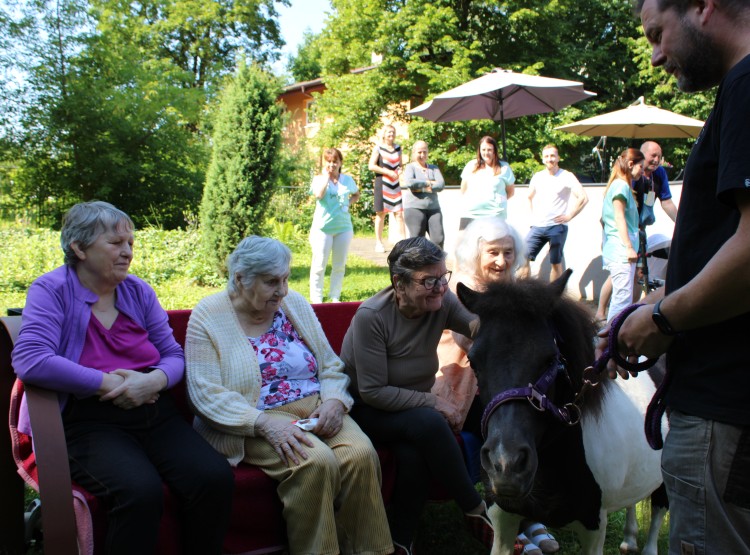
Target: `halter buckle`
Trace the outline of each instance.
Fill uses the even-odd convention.
[[[546,396],[537,390],[532,384],[528,384],[531,389],[531,394],[527,398],[533,408],[540,412],[544,412],[545,410],[544,401],[545,403]]]

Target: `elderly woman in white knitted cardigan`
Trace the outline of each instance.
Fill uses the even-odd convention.
[[[252,236],[243,239],[228,260],[228,289],[201,300],[191,314],[186,341],[187,382],[190,401],[196,413],[195,429],[234,465],[242,461],[255,465],[279,482],[278,493],[283,504],[291,554],[361,554],[384,555],[394,551],[380,491],[381,476],[378,458],[369,439],[347,414],[353,402],[347,390],[349,382],[340,359],[334,354],[309,303],[299,294],[288,290],[291,254],[288,248],[277,240]],[[293,423],[303,419],[311,419],[308,431]]]

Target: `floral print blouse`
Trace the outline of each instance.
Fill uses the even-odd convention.
[[[282,309],[278,309],[268,331],[257,337],[248,337],[258,359],[262,378],[262,386],[257,408],[263,410],[277,407],[320,392],[320,386],[318,378],[318,364],[312,352],[299,336]]]

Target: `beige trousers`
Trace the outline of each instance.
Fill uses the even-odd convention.
[[[350,416],[345,414],[342,429],[333,438],[319,438],[308,431],[308,436],[314,444],[313,448],[304,447],[308,455],[306,460],[299,458],[300,464],[287,467],[266,439],[249,437],[245,440],[245,462],[258,466],[268,475],[279,482],[278,493],[282,503],[291,555],[385,555],[393,552],[393,547],[381,493],[381,474],[378,456],[369,439]],[[320,403],[320,397],[315,395],[266,411],[267,416],[287,421],[307,417]]]

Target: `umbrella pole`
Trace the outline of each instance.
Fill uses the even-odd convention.
[[[500,94],[499,102],[500,104],[501,128],[502,148],[503,160],[508,161],[507,157],[506,140],[506,134],[504,116],[503,96]]]

